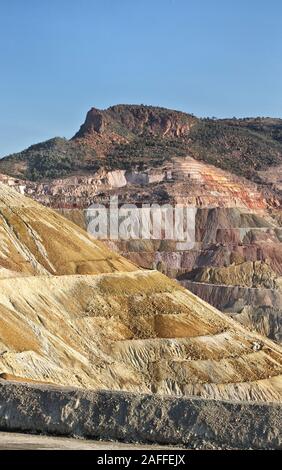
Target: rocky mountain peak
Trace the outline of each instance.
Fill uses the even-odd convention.
[[[196,120],[192,115],[181,112],[158,107],[139,105],[116,105],[104,110],[100,110],[94,107],[89,110],[84,123],[74,138],[82,138],[90,134],[95,133],[101,134],[106,133],[115,133],[121,136],[130,138],[131,134],[135,135],[142,135],[147,134],[159,136],[178,137],[185,136],[188,134],[191,127]]]
[[[37,181],[50,180],[72,176],[91,175],[100,171],[141,171],[159,168],[172,163],[174,158],[184,158],[188,156],[239,176],[243,176],[261,186],[268,200],[275,200],[275,207],[281,202],[282,135],[282,121],[278,119],[262,118],[234,119],[201,119],[183,112],[150,105],[120,104],[102,110],[93,107],[88,111],[85,121],[71,140],[57,138],[36,144],[18,153],[7,156],[0,160],[0,172],[15,178]]]
[[[80,128],[78,132],[75,137],[80,137],[86,134],[94,132],[101,133],[105,130],[106,121],[104,112],[94,107],[92,107],[88,112],[84,123]]]

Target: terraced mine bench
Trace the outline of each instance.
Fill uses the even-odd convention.
[[[170,396],[140,394],[118,391],[92,391],[72,388],[12,382],[0,380],[0,430],[73,436],[97,439],[147,443],[174,444],[200,448],[229,448],[276,449],[281,448],[281,435],[282,409],[279,403],[272,404],[248,402],[237,402]]]

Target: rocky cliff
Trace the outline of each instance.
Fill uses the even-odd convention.
[[[169,110],[164,108],[148,106],[130,105],[117,105],[111,107],[106,110],[100,110],[96,108],[92,108],[87,114],[86,119],[77,134],[75,134],[74,139],[79,138],[84,138],[94,134],[122,135],[129,140],[134,135],[140,135],[147,134],[158,135],[162,137],[183,137],[189,134],[191,126],[196,122],[196,118],[191,115],[178,111]]]

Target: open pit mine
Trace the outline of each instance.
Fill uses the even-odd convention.
[[[282,165],[281,120],[262,119],[230,120],[202,120],[187,114],[155,107],[119,105],[102,111],[92,108],[78,133],[70,140],[55,138],[0,160],[0,405],[0,425],[2,429],[85,436],[95,438],[183,445],[201,448],[278,448],[281,444],[281,389],[282,353],[281,346],[282,280],[281,171]],[[195,209],[195,239],[192,247],[180,249],[179,240],[166,238],[117,240],[98,240],[90,233],[88,212],[93,203],[107,204],[112,196],[117,196],[120,204],[167,204]]]
[[[281,188],[282,166],[281,120],[268,118],[219,120],[200,119],[185,113],[147,106],[118,105],[103,111],[92,108],[87,115],[85,122],[72,140],[57,138],[32,146],[20,153],[9,156],[0,161],[1,181],[45,205],[53,208],[85,229],[89,228],[87,211],[93,203],[107,204],[111,196],[118,196],[120,204],[127,203],[139,205],[146,203],[179,205],[196,208],[194,247],[180,249],[176,240],[158,239],[104,240],[111,248],[145,269],[156,269],[176,280],[201,298],[233,318],[278,342],[282,340],[281,320],[282,304],[281,282],[282,264]]]
[[[267,433],[265,446],[277,446],[279,439],[279,426],[281,391],[282,351],[279,345],[240,324],[217,310],[174,281],[155,270],[141,269],[93,238],[76,225],[55,212],[1,184],[0,191],[1,248],[0,309],[0,427],[6,430],[17,429],[46,432],[76,433],[78,429],[88,435],[106,437],[105,424],[100,435],[97,426],[91,431],[91,418],[87,419],[87,429],[80,426],[91,403],[107,403],[104,408],[99,406],[101,422],[111,412],[116,438],[123,438],[118,423],[121,407],[130,410],[133,422],[132,435],[128,415],[122,432],[125,439],[136,439],[140,416],[144,415],[147,429],[143,436],[148,436],[148,417],[157,409],[174,425],[178,415],[174,408],[180,399],[178,412],[191,417],[193,409],[193,422],[182,423],[183,431],[177,438],[177,433],[162,435],[162,426],[157,428],[156,441],[176,443],[203,442],[220,446],[226,444],[224,421],[209,437],[210,422],[217,419],[217,411],[214,416],[209,405],[218,407],[233,421],[244,401],[242,420],[264,420],[264,426],[271,422],[272,435]],[[242,435],[233,441],[234,447],[245,445],[247,437]],[[253,439],[253,446],[264,446],[257,432]],[[136,404],[140,414],[134,415],[133,410]],[[78,389],[98,391],[86,394]],[[72,391],[61,386],[78,387]],[[142,441],[142,430],[138,436]]]

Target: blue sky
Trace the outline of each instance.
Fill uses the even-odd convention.
[[[71,137],[83,121],[87,110],[93,106],[104,108],[116,103],[138,103],[151,104],[183,110],[201,116],[237,116],[266,115],[282,117],[282,0],[31,0],[0,0],[0,156],[20,150],[31,144],[57,135]]]

